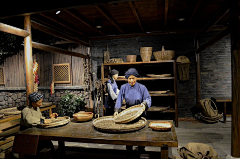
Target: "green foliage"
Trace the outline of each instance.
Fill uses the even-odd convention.
[[[16,54],[19,50],[19,49],[21,46],[22,40],[18,37],[14,35],[2,32],[0,32],[0,55],[9,54]]]
[[[83,95],[77,96],[75,94],[71,94],[67,91],[66,90],[67,94],[62,97],[61,96],[60,103],[60,107],[62,108],[58,109],[58,114],[61,116],[68,116],[72,117],[73,114],[83,110],[85,109],[86,102],[84,101],[84,97]]]

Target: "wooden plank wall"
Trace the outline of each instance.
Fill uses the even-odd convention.
[[[54,53],[45,52],[37,50],[33,50],[33,59],[36,59],[36,61],[39,65],[38,72],[40,84],[39,87],[43,87],[50,86],[51,83],[53,78],[52,71],[52,64],[66,63],[70,63],[71,69],[71,83],[69,84],[55,84],[55,86],[76,86],[83,85],[84,73],[83,63],[83,59],[78,57],[74,57],[66,55]],[[0,87],[25,87],[26,85],[25,68],[24,55],[23,51],[21,51],[16,55],[14,55],[5,59],[4,58],[4,63],[3,65],[5,69],[5,85],[1,85]],[[78,45],[72,45],[74,46],[69,46],[69,50],[72,51],[82,53],[86,53],[88,49],[84,46]],[[37,53],[35,52],[38,51]]]

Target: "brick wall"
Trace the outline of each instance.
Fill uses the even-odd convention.
[[[184,55],[188,57],[191,61],[190,68],[190,75],[189,73],[190,80],[183,82],[178,80],[178,103],[179,117],[188,117],[192,116],[190,109],[191,107],[195,106],[196,100],[196,59],[194,54],[189,54],[190,51],[194,50],[194,43],[192,35],[163,35],[159,36],[139,37],[119,39],[107,40],[93,41],[91,42],[92,46],[91,49],[92,59],[97,61],[98,71],[98,78],[100,78],[101,71],[100,66],[103,61],[103,55],[107,48],[108,43],[111,58],[121,58],[126,61],[125,55],[132,54],[140,55],[139,51],[140,47],[145,47],[149,46],[153,47],[153,51],[161,50],[162,45],[164,45],[166,50],[175,50],[175,60],[179,55]],[[230,41],[229,37],[221,40],[217,43],[205,50],[201,54],[201,70],[202,98],[208,98],[215,95],[225,95],[230,93],[231,89],[231,80]],[[201,45],[214,36],[216,33],[212,34],[208,34],[200,41],[200,45]]]

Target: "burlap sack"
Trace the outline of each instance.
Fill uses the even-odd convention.
[[[218,155],[216,151],[210,146],[206,144],[200,143],[188,143],[188,144],[181,148],[177,149],[178,152],[180,156],[184,159],[218,159]]]
[[[200,102],[201,107],[202,111],[202,114],[207,117],[214,117],[218,116],[218,110],[215,103],[210,99],[208,98],[206,99],[201,99]],[[213,107],[214,105],[215,109]]]

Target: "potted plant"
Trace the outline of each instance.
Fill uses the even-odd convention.
[[[67,91],[66,90],[67,94],[61,97],[60,100],[60,109],[58,109],[58,114],[61,116],[68,116],[72,117],[73,114],[80,111],[84,111],[85,109],[86,102],[84,100],[84,96],[82,94],[78,96],[74,94],[72,94]]]

